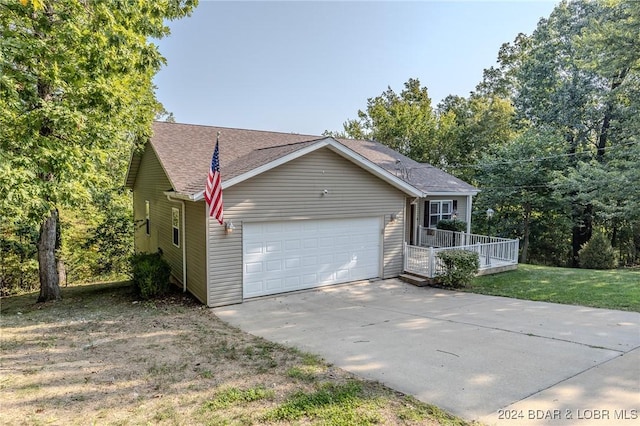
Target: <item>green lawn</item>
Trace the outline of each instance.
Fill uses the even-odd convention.
[[[521,264],[517,270],[493,275],[488,275],[475,278],[473,284],[465,290],[476,293],[503,296],[521,299],[622,310],[640,312],[640,270],[636,269],[612,270],[594,270],[550,267]]]

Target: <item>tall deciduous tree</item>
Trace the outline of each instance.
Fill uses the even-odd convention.
[[[621,1],[596,2],[586,1],[562,1],[548,18],[541,20],[532,36],[519,36],[514,43],[503,45],[499,55],[500,66],[485,73],[484,90],[511,94],[521,127],[550,126],[563,133],[570,158],[569,171],[581,167],[580,163],[593,161],[605,168],[616,167],[616,163],[608,163],[607,151],[628,144],[627,129],[634,126],[640,111],[638,99],[640,84],[639,64],[640,52],[640,28],[638,3]],[[586,201],[579,186],[573,186],[572,190],[564,194],[572,203],[572,246],[574,265],[578,263],[578,251],[590,237],[593,220],[599,215],[597,202]]]
[[[553,184],[558,174],[565,170],[567,163],[566,151],[561,136],[557,132],[547,129],[531,129],[508,143],[497,148],[491,153],[486,153],[478,164],[478,180],[483,192],[479,197],[478,205],[483,208],[492,207],[496,212],[497,229],[508,235],[522,239],[520,262],[528,262],[532,230],[535,226],[540,230],[542,224],[548,224],[547,218],[561,215],[565,204],[557,195]],[[550,225],[558,227],[560,223],[556,221]]]
[[[468,181],[475,181],[474,167],[466,167],[476,163],[483,153],[506,144],[514,138],[517,133],[512,124],[514,116],[514,110],[510,100],[494,95],[482,95],[478,93],[473,93],[467,98],[456,96],[448,96],[438,105],[437,114],[438,127],[437,136],[440,144],[447,147],[447,164],[442,164],[443,168],[459,177]]]
[[[366,111],[359,110],[357,119],[348,120],[344,125],[344,132],[347,137],[359,139],[373,139],[388,146],[417,161],[439,165],[445,156],[443,149],[447,148],[441,145],[436,137],[436,116],[432,107],[427,88],[421,86],[419,79],[409,79],[404,85],[404,89],[398,94],[389,87],[386,91],[376,97],[368,99]]]
[[[151,39],[166,36],[170,32],[163,20],[185,17],[196,6],[197,0],[140,1],[133,3],[102,0],[47,0],[35,2],[8,0],[0,0],[0,173],[0,206],[3,216],[17,216],[41,225],[37,244],[40,280],[39,302],[60,298],[57,268],[57,251],[59,239],[58,212],[62,206],[72,206],[90,197],[92,188],[105,183],[100,176],[130,149],[132,144],[148,138],[152,120],[159,107],[154,95],[152,79],[164,61]]]

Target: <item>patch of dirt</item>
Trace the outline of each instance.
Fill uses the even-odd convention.
[[[137,301],[128,283],[109,283],[63,288],[63,301],[35,305],[36,294],[3,298],[1,304],[0,423],[7,425],[166,424],[264,424],[264,413],[279,406],[295,393],[315,391],[321,383],[343,384],[356,379],[348,373],[328,365],[314,357],[241,332],[218,319],[212,312],[187,295],[177,292],[159,301]],[[364,395],[377,407],[376,419],[382,424],[439,424],[416,415],[413,400],[378,384],[361,381]],[[259,389],[268,397],[235,401],[228,405],[210,403],[230,389],[246,390]],[[314,418],[306,418],[297,423],[314,423]]]

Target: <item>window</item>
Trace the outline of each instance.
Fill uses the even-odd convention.
[[[150,234],[150,205],[149,201],[145,201],[145,232],[148,237]]]
[[[439,200],[437,201],[426,201],[425,203],[426,213],[424,219],[424,226],[430,228],[436,228],[439,221],[445,219],[452,219],[457,202],[450,200]]]
[[[177,208],[172,208],[172,224],[173,240],[173,244],[177,247],[181,246],[180,245],[180,210]]]

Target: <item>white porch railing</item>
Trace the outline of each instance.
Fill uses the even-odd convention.
[[[423,246],[417,246],[405,245],[404,267],[405,271],[430,278],[434,278],[444,271],[444,265],[437,256],[439,252],[447,250],[466,250],[478,253],[479,259],[479,271],[488,271],[510,265],[517,265],[518,259],[519,241],[515,240],[484,236],[451,231],[431,230],[423,232],[424,228],[420,228],[420,240]],[[425,236],[427,241],[435,245],[425,246]]]
[[[497,237],[492,237],[483,235],[469,234],[462,232],[444,230],[427,228],[420,226],[418,230],[418,246],[427,247],[454,247],[467,246],[479,244],[489,244],[510,241],[514,241],[514,240]]]

